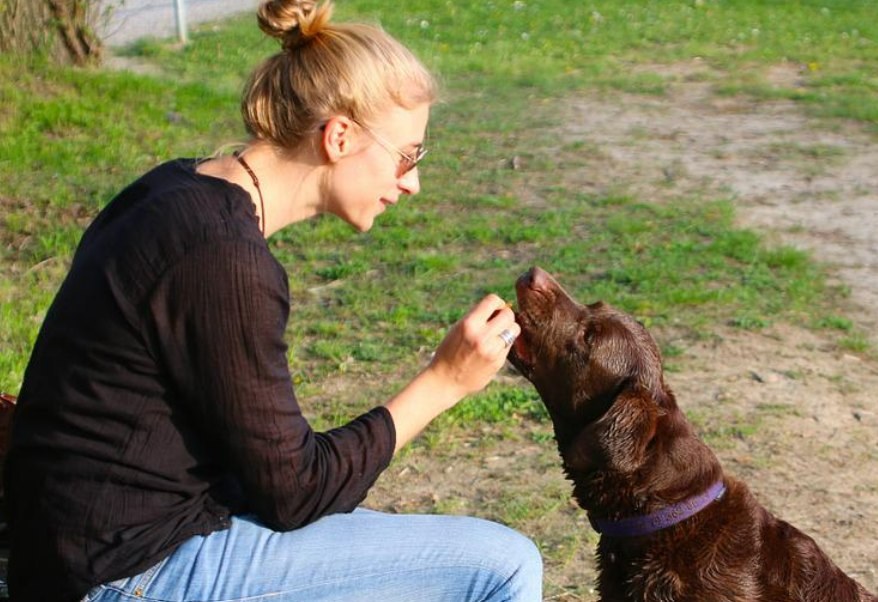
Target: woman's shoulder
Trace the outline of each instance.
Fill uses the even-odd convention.
[[[136,179],[111,200],[98,215],[83,237],[83,246],[104,238],[113,238],[116,242],[139,241],[145,238],[177,239],[195,244],[207,238],[218,236],[260,239],[257,219],[250,195],[242,188],[223,179],[204,175],[196,171],[198,158],[178,158],[160,164]]]
[[[241,219],[247,224],[257,226],[254,232],[258,232],[258,220],[255,213],[255,207],[248,192],[236,184],[222,178],[200,173],[197,168],[202,159],[192,158],[177,158],[159,165],[145,174],[134,183],[137,187],[140,197],[163,211],[170,211],[170,215],[192,222],[218,220],[225,224],[231,219]]]
[[[248,247],[260,258],[260,265],[271,266],[272,275],[276,276],[277,265],[260,231],[250,195],[240,187],[219,178],[202,175],[196,172],[197,159],[178,158],[159,165],[144,174],[119,193],[100,213],[83,236],[73,264],[97,264],[112,272],[136,298],[167,270],[195,255],[204,256],[205,249],[235,246]]]

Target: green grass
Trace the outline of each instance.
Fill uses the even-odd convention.
[[[675,77],[661,74],[660,64],[697,60],[722,74],[715,79],[728,91],[747,91],[763,97],[792,98],[811,104],[822,114],[852,117],[878,123],[878,69],[878,10],[872,0],[800,0],[796,2],[747,0],[639,0],[635,2],[604,0],[582,3],[559,0],[497,0],[463,5],[435,0],[411,0],[403,10],[390,10],[379,0],[360,0],[340,3],[339,16],[377,21],[412,47],[444,76],[451,88],[505,94],[528,89],[555,96],[564,91],[593,87],[662,95]],[[219,31],[207,30],[182,54],[166,43],[142,42],[129,51],[154,60],[176,78],[211,81],[216,88],[234,92],[251,63],[277,47],[254,27],[251,19],[242,19]],[[766,78],[768,67],[783,65],[802,70],[801,85],[794,88],[772,85]]]
[[[4,83],[0,91],[0,106],[4,107],[0,123],[0,172],[3,178],[3,195],[36,204],[51,203],[57,209],[78,203],[95,207],[102,205],[142,167],[162,160],[182,149],[208,148],[217,139],[216,130],[242,130],[230,109],[235,96],[219,94],[208,84],[193,82],[180,85],[125,73],[57,68],[46,64],[28,64],[14,57],[1,56],[0,75]],[[171,117],[172,113],[184,114],[183,121],[176,124]]]
[[[865,353],[871,350],[872,348],[866,335],[862,332],[858,332],[840,339],[838,343],[841,348],[858,353]]]
[[[512,424],[523,419],[534,419],[540,421],[548,421],[548,414],[539,397],[533,389],[529,388],[524,389],[498,386],[490,386],[485,392],[467,399],[456,406],[447,414],[443,415],[442,419],[463,424],[476,424],[480,423],[499,424]]]
[[[446,102],[436,107],[430,131],[433,152],[424,171],[424,193],[384,217],[370,234],[358,235],[337,219],[319,219],[291,227],[273,238],[274,252],[290,268],[292,293],[297,309],[289,328],[297,378],[315,387],[333,374],[359,378],[423,361],[417,350],[434,348],[444,330],[478,297],[492,290],[511,297],[515,275],[535,262],[554,272],[582,300],[605,299],[635,313],[650,326],[681,322],[697,330],[722,321],[750,330],[819,306],[826,295],[820,271],[802,252],[767,248],[756,234],[734,229],[732,206],[720,199],[683,199],[665,206],[620,196],[593,199],[565,186],[563,172],[588,169],[583,144],[568,143],[559,153],[553,147],[553,104],[571,90],[607,89],[663,95],[675,78],[660,74],[660,65],[700,57],[727,82],[761,82],[767,68],[781,61],[805,65],[802,99],[829,112],[863,95],[857,115],[868,121],[874,96],[878,22],[872,2],[659,1],[574,3],[555,1],[477,3],[465,6],[433,0],[414,0],[401,11],[364,0],[341,3],[338,17],[375,20],[414,48],[444,78]],[[67,263],[83,228],[70,214],[92,215],[135,174],[171,156],[208,154],[223,143],[244,138],[237,116],[237,96],[244,77],[257,61],[277,49],[247,17],[203,28],[182,52],[166,41],[143,41],[124,52],[159,66],[163,77],[67,68],[1,57],[0,177],[12,209],[5,212],[4,229],[0,387],[16,391],[38,324],[63,269],[37,282],[24,270],[46,261]],[[527,173],[557,174],[541,208],[521,204],[516,192]],[[774,149],[810,157],[835,156],[832,148]],[[394,387],[386,383],[361,403],[371,403]],[[509,157],[522,157],[525,170],[509,170]],[[847,348],[864,349],[863,341],[851,336]],[[332,323],[325,332],[314,324]]]
[[[741,441],[746,441],[753,438],[764,428],[765,416],[776,412],[772,409],[766,409],[760,408],[761,412],[743,415],[738,412],[726,413],[719,413],[716,408],[698,408],[686,411],[686,416],[693,424],[700,438],[712,448],[716,450],[726,450],[735,449]]]

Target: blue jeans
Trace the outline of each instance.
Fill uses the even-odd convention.
[[[274,532],[250,516],[234,517],[230,529],[188,539],[171,556],[139,575],[99,586],[87,593],[82,602],[126,602],[143,601],[184,602],[422,602],[537,602],[541,601],[542,564],[538,550],[529,539],[501,525],[476,518],[430,515],[394,515],[359,509],[350,514],[331,515],[291,532]]]

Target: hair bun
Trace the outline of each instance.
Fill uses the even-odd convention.
[[[268,35],[281,41],[284,49],[289,51],[301,46],[325,30],[331,16],[333,8],[331,0],[326,0],[320,3],[312,0],[267,0],[259,6],[257,14],[260,29]]]

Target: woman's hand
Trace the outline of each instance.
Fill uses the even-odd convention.
[[[465,396],[478,391],[485,387],[504,363],[510,348],[498,334],[508,328],[517,337],[520,333],[520,327],[514,322],[514,312],[497,296],[492,294],[484,298],[465,317],[452,327],[438,348],[430,364],[401,391],[385,405],[394,420],[397,451],[415,436],[437,415],[452,407]]]
[[[490,383],[494,376],[504,364],[511,347],[499,336],[502,331],[508,329],[517,337],[520,333],[520,327],[515,323],[514,314],[507,304],[497,295],[491,294],[480,301],[468,314],[452,327],[438,348],[428,369],[433,371],[453,390],[458,392],[455,402],[467,395],[478,392]]]

